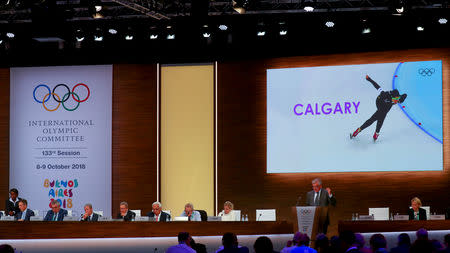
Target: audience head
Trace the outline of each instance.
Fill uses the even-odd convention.
[[[297,246],[299,242],[300,238],[302,234],[301,232],[296,232],[293,237],[293,245]]]
[[[359,249],[363,248],[365,244],[365,240],[363,235],[359,233],[355,233],[355,246]]]
[[[262,236],[257,238],[254,244],[254,249],[256,253],[272,253],[273,251],[273,245],[270,239],[271,238],[269,238],[265,236]]]
[[[449,248],[450,246],[450,234],[446,234],[448,235],[445,235],[444,239],[444,243],[445,243],[447,248]]]
[[[53,200],[51,203],[51,208],[53,212],[54,213],[58,213],[60,210],[60,202],[56,200]]]
[[[411,206],[413,210],[417,212],[422,205],[422,204],[421,200],[417,197],[414,197],[411,201]]]
[[[128,203],[124,201],[120,203],[120,212],[123,216],[124,215],[128,212]]]
[[[180,232],[178,235],[178,241],[180,244],[183,243],[189,246],[191,245],[192,238],[191,237],[189,233],[187,232]]]
[[[88,203],[84,205],[84,209],[86,214],[90,216],[91,214],[92,216],[93,210],[92,204]]]
[[[194,208],[192,203],[189,203],[185,204],[185,213],[188,214],[192,213],[194,209]]]
[[[10,196],[13,201],[16,201],[17,198],[19,193],[18,194],[18,190],[16,188],[12,188],[11,190],[10,188]]]
[[[19,208],[21,212],[24,212],[27,208],[27,200],[23,199],[22,198],[19,202]]]
[[[222,243],[224,247],[224,248],[228,248],[237,247],[238,246],[238,242],[237,237],[235,234],[228,232],[229,233],[225,233],[222,238]]]
[[[305,234],[301,234],[300,238],[299,236],[298,246],[309,246],[310,240],[310,239],[308,235],[304,233]]]
[[[227,200],[224,204],[224,213],[227,214],[228,214],[233,210],[234,206],[232,202],[228,201]]]
[[[320,250],[326,249],[329,248],[329,241],[327,236],[323,234],[318,234],[316,237],[315,245],[315,249],[319,251]]]
[[[341,251],[342,250],[345,252],[348,248],[352,247],[355,243],[356,237],[355,239],[355,234],[351,231],[343,231],[343,232],[339,234],[339,239],[341,247]]]
[[[444,249],[444,248],[439,240],[434,239],[430,241],[432,242],[431,243],[433,252],[442,252],[440,251]]]
[[[370,241],[370,245],[372,250],[375,251],[379,249],[383,249],[386,248],[387,244],[385,237],[381,234],[375,234],[371,236]]]
[[[422,228],[420,229],[416,232],[417,240],[428,240],[428,231],[426,229]]]
[[[288,240],[286,244],[286,247],[292,247],[293,245],[293,241],[292,240]]]
[[[159,202],[154,202],[152,205],[152,211],[155,215],[159,215],[161,213],[162,209],[162,204]]]
[[[410,238],[408,234],[406,233],[401,233],[398,237],[398,245],[406,245],[410,246],[411,244]]]
[[[312,187],[315,192],[319,192],[322,187],[322,182],[320,178],[316,178],[312,180]]]
[[[332,236],[330,239],[330,247],[332,252],[338,252],[340,250],[341,246],[340,240],[338,236]]]
[[[14,248],[11,245],[5,244],[1,245],[0,246],[0,253],[13,253],[15,252]]]

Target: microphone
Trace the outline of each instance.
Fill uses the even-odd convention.
[[[259,220],[262,215],[262,213],[260,213],[257,219],[258,222]]]
[[[297,199],[297,201],[295,205],[295,206],[299,206],[300,203],[302,198],[300,195]]]

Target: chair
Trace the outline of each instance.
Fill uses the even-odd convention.
[[[0,215],[1,216],[5,216],[5,211],[0,211],[0,213],[2,213],[2,215]]]
[[[99,210],[98,211],[94,211],[95,214],[96,212],[99,216],[103,216],[103,211]]]
[[[162,212],[164,212],[170,215],[171,215],[171,210],[162,210]]]
[[[37,210],[31,210],[33,211],[35,216],[39,216],[39,210],[35,209]]]
[[[67,215],[68,217],[72,217],[73,212],[71,211],[73,210],[67,210]]]
[[[374,216],[374,220],[389,220],[389,208],[387,207],[383,207],[385,208],[369,208],[369,215],[373,215]]]
[[[136,217],[140,217],[141,215],[141,210],[130,210],[136,214]]]
[[[256,212],[256,221],[276,221],[276,209],[257,209]]]
[[[207,212],[203,210],[195,210],[198,211],[200,213],[201,217],[201,221],[207,221]]]
[[[426,216],[427,220],[430,220],[430,213],[431,215],[430,210],[430,206],[422,206],[421,208],[425,209],[426,213]]]

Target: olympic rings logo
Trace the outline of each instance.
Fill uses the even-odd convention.
[[[300,211],[301,215],[308,215],[312,213],[312,211],[308,209],[303,209]]]
[[[435,71],[435,69],[433,68],[420,68],[418,71],[419,74],[423,76],[431,76]]]
[[[57,110],[62,103],[63,108],[68,111],[75,111],[79,107],[80,103],[87,101],[90,96],[90,90],[87,85],[83,83],[79,83],[74,86],[72,90],[65,84],[60,83],[56,85],[51,91],[50,87],[45,84],[40,84],[35,87],[33,93],[33,97],[36,102],[42,104],[45,110],[52,112]],[[87,93],[86,98],[82,99],[75,93],[75,89],[80,86],[87,88]],[[40,101],[36,96],[36,91],[41,88],[46,88],[48,92]],[[67,92],[61,98],[56,92],[55,94],[56,89],[61,86],[66,88]],[[46,103],[52,98],[58,103],[56,107],[52,109],[48,108],[45,103]],[[74,108],[68,108],[65,104],[70,98],[71,96],[77,104]]]

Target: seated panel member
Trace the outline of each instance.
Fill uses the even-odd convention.
[[[12,188],[10,191],[10,198],[5,201],[5,215],[14,216],[15,216],[16,213],[20,212],[18,205],[21,198],[17,198],[19,194],[17,189],[16,188]]]
[[[217,215],[222,217],[222,221],[236,221],[235,213],[233,211],[234,205],[230,201],[226,201],[224,204],[224,209]]]
[[[187,203],[185,206],[185,210],[182,212],[180,216],[183,217],[188,217],[188,220],[191,221],[201,221],[201,216],[199,212],[194,210],[193,204],[191,203]]]
[[[117,219],[122,219],[125,221],[131,221],[135,219],[136,214],[128,209],[128,203],[126,202],[121,202],[120,205],[120,211],[118,215],[117,214]]]
[[[422,208],[421,209],[422,204],[420,199],[416,197],[414,197],[411,201],[411,208],[408,210],[409,220],[427,220],[426,214],[426,210]]]
[[[64,217],[68,214],[67,210],[61,208],[60,205],[59,201],[55,200],[54,199],[51,203],[51,206],[52,210],[49,210],[44,218],[44,221],[63,221]]]
[[[148,217],[155,218],[155,221],[158,221],[165,222],[170,220],[170,216],[168,213],[162,212],[162,204],[159,202],[154,202],[152,205],[152,212],[149,212],[147,215]]]
[[[27,202],[25,199],[21,199],[19,202],[19,207],[20,211],[16,214],[15,219],[15,220],[20,221],[30,221],[30,217],[35,215],[33,211],[27,208]]]
[[[91,221],[95,222],[98,221],[99,215],[93,212],[92,204],[88,203],[84,206],[85,213],[81,216],[81,221]]]

